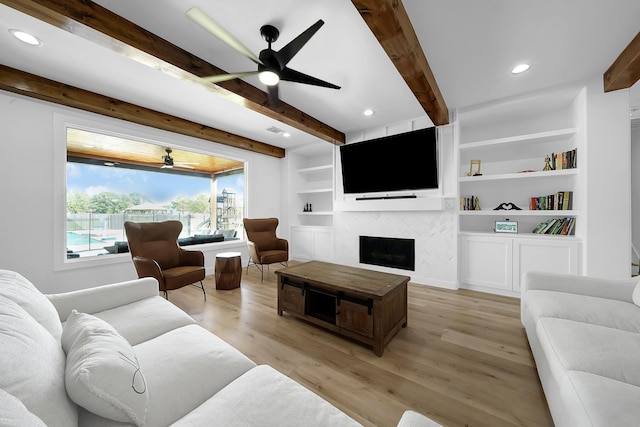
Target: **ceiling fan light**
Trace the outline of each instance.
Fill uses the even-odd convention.
[[[279,80],[280,80],[279,76],[275,72],[268,70],[259,73],[259,80],[264,84],[268,86],[272,86],[278,84]]]

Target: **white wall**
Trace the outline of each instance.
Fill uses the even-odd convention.
[[[54,247],[54,236],[64,228],[64,221],[54,218],[55,209],[64,205],[65,189],[60,183],[60,158],[64,161],[64,143],[55,133],[61,116],[86,123],[93,123],[96,127],[114,129],[124,134],[142,136],[150,140],[247,161],[246,177],[245,216],[279,216],[281,208],[280,171],[282,160],[198,139],[150,128],[0,91],[0,146],[2,163],[0,169],[0,221],[3,225],[0,240],[0,269],[15,270],[31,280],[45,293],[60,292],[137,278],[129,254],[121,254],[60,266],[54,256],[64,252],[64,247]],[[225,242],[222,246],[203,250],[208,274],[212,274],[216,251],[225,250],[240,251],[243,255],[243,263],[247,263],[246,243]],[[57,216],[64,216],[64,212],[58,212]]]
[[[631,193],[630,186],[631,180],[629,98],[628,89],[604,93],[602,79],[601,75],[587,84],[587,154],[581,158],[586,159],[586,243],[583,270],[586,275],[611,278],[630,278],[631,258]]]

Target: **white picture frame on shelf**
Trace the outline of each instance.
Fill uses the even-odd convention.
[[[504,221],[495,221],[495,227],[494,231],[497,233],[510,233],[517,234],[518,232],[518,222],[516,221],[512,221],[506,220]]]

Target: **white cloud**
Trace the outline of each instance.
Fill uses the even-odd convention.
[[[108,187],[104,186],[90,186],[92,187],[88,187],[85,189],[85,193],[90,196],[93,196],[99,194],[103,192],[107,192],[111,191]]]

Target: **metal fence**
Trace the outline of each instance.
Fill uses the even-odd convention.
[[[211,217],[205,214],[155,212],[143,213],[126,213],[119,214],[97,214],[93,213],[67,214],[67,250],[75,252],[99,251],[103,249],[106,251],[118,241],[126,241],[124,226],[124,221],[143,222],[156,222],[170,220],[177,220],[183,223],[183,229],[180,237],[188,237],[197,234],[211,234],[216,230],[211,228]]]

